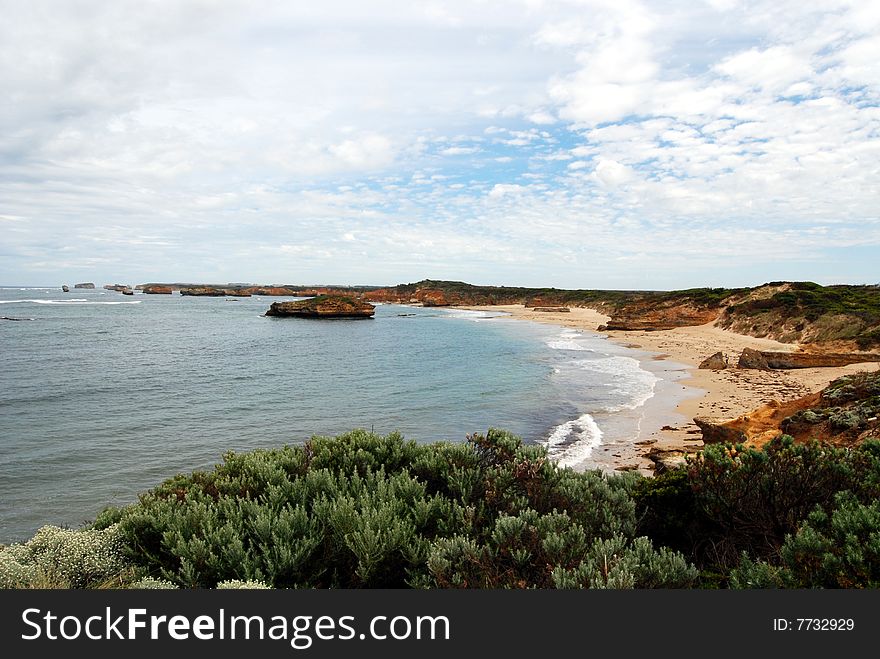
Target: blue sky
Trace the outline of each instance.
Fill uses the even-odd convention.
[[[410,2],[77,1],[0,1],[0,285],[166,281],[392,284],[432,277],[486,284],[603,288],[665,288],[755,284],[778,279],[805,279],[827,283],[880,283],[880,2],[640,2],[629,0]]]

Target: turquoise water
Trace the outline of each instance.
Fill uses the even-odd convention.
[[[301,442],[314,434],[333,435],[359,427],[386,433],[396,430],[417,441],[464,441],[467,434],[501,426],[532,442],[544,442],[564,465],[585,463],[613,426],[652,396],[659,376],[644,370],[628,352],[597,337],[552,326],[495,318],[498,314],[380,305],[373,320],[332,321],[268,318],[262,315],[275,298],[235,299],[137,295],[130,297],[103,290],[13,289],[0,289],[0,316],[27,319],[20,322],[1,320],[0,421],[0,542],[23,539],[45,523],[80,525],[108,504],[124,504],[170,475],[213,466],[224,452]]]

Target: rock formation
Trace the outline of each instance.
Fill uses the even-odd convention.
[[[704,443],[743,443],[750,447],[759,448],[783,434],[792,436],[796,442],[820,441],[839,446],[855,446],[870,438],[880,438],[880,371],[870,371],[844,376],[834,381],[823,390],[797,399],[781,402],[773,400],[741,416],[727,420],[693,419],[701,430]]]
[[[687,460],[687,456],[691,453],[683,449],[653,447],[649,451],[646,457],[654,463],[654,474],[659,475],[665,472],[674,470],[685,465]]]
[[[570,308],[566,307],[534,307],[532,311],[539,312],[566,313],[570,312]]]
[[[421,302],[423,306],[428,307],[450,306],[451,303],[448,299],[443,291],[437,290],[424,290],[419,292],[416,301]]]
[[[880,361],[880,354],[874,353],[818,353],[796,352],[782,352],[762,351],[761,354],[771,369],[789,369],[845,366],[850,364]]]
[[[70,290],[69,286],[65,284],[66,285],[62,285],[62,291],[66,293],[70,291]]]
[[[369,318],[373,316],[376,308],[371,304],[350,297],[340,296],[326,296],[322,295],[311,299],[298,301],[273,303],[265,315],[283,317],[324,318],[332,319],[339,318]]]
[[[181,296],[197,296],[220,297],[230,296],[231,297],[251,297],[251,293],[244,289],[217,288],[211,287],[195,287],[191,288],[183,288],[179,291]]]
[[[135,294],[134,293],[132,289],[127,287],[125,288],[124,288],[120,291],[123,295],[127,295],[131,296]]]
[[[170,295],[173,293],[173,289],[169,286],[159,285],[149,285],[141,287],[144,294],[163,294]]]
[[[729,364],[728,358],[726,354],[720,351],[708,357],[701,362],[697,368],[701,369],[722,370],[727,368]]]
[[[243,290],[252,294],[252,295],[267,296],[299,296],[299,292],[294,289],[286,287],[252,287]]]
[[[746,440],[747,437],[740,428],[729,425],[729,422],[723,421],[715,421],[698,417],[693,419],[695,424],[699,427],[702,432],[702,439],[705,444],[716,443],[740,443]]]
[[[131,290],[129,286],[116,283],[118,284],[106,285],[102,286],[105,290],[109,290],[119,292],[123,292],[128,289]]]
[[[739,359],[738,367],[748,369],[788,369],[834,367],[845,366],[851,364],[874,362],[880,361],[880,353],[829,353],[797,352],[756,351],[745,347]]]
[[[750,369],[769,370],[769,365],[761,352],[755,350],[750,348],[744,348],[738,360],[737,368],[744,369]]]
[[[75,284],[74,288],[79,289],[95,289],[95,284],[90,282],[85,282],[87,283],[79,283]]]
[[[180,295],[185,296],[199,296],[220,297],[224,297],[226,294],[222,289],[206,287],[195,287],[193,288],[184,288],[180,289]]]
[[[717,320],[720,312],[717,308],[708,308],[696,306],[683,302],[661,304],[653,302],[643,302],[635,301],[617,309],[605,326],[604,330],[640,331],[651,331],[671,329],[678,327],[701,325]]]

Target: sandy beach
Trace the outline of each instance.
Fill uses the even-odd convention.
[[[758,350],[793,351],[798,346],[738,334],[715,327],[711,324],[655,331],[597,331],[610,317],[591,309],[573,308],[568,312],[537,312],[519,305],[461,307],[473,310],[506,312],[510,319],[531,321],[594,332],[622,345],[644,351],[640,359],[644,369],[657,371],[655,361],[662,360],[683,366],[688,373],[676,383],[688,389],[675,396],[656,396],[647,403],[640,434],[627,447],[616,447],[598,461],[604,469],[636,469],[649,474],[654,466],[645,456],[654,447],[670,450],[695,450],[702,446],[699,429],[693,421],[694,416],[715,420],[733,419],[772,400],[785,402],[819,391],[833,380],[847,374],[880,368],[880,363],[855,364],[843,367],[762,371],[737,369],[709,370],[696,368],[702,360],[719,351],[726,353],[734,366],[741,351],[747,347]]]

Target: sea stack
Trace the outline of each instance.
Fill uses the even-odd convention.
[[[66,285],[62,285],[62,291],[66,293],[70,291],[70,290],[69,286],[65,284]]]
[[[85,282],[87,283],[79,283],[75,284],[74,288],[79,289],[95,289],[95,284],[90,282]]]
[[[371,304],[347,296],[322,295],[311,299],[299,301],[273,303],[265,315],[283,317],[322,318],[333,319],[348,318],[352,319],[373,317],[376,308]]]

